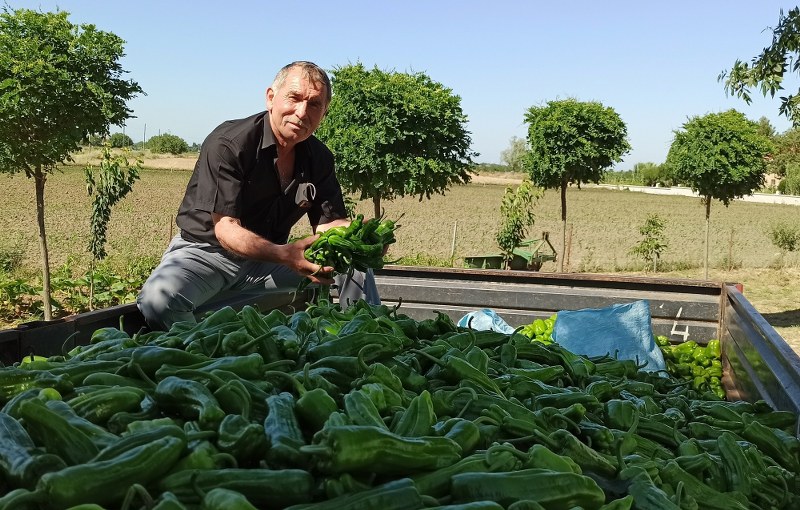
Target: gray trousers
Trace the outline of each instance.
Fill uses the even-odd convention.
[[[248,296],[255,298],[268,292],[282,290],[291,291],[298,286],[303,277],[283,265],[246,259],[232,254],[223,248],[206,243],[197,243],[186,241],[178,234],[172,240],[164,254],[160,263],[146,281],[137,297],[137,304],[149,327],[155,330],[168,330],[175,321],[196,321],[196,316],[206,311],[220,308]],[[349,278],[345,275],[335,276],[340,305],[344,308],[361,298],[372,304],[380,304],[380,300],[372,271],[364,273],[356,272]]]

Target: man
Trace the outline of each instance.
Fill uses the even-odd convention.
[[[303,253],[319,235],[287,243],[291,228],[303,215],[307,215],[315,234],[336,226],[348,224],[340,186],[335,176],[333,155],[313,134],[323,120],[331,98],[331,85],[327,74],[312,62],[298,61],[281,68],[266,93],[266,111],[243,119],[228,121],[217,127],[205,140],[176,219],[180,232],[171,242],[158,266],[145,283],[137,299],[137,304],[151,329],[167,329],[176,321],[194,321],[196,312],[221,306],[233,296],[254,295],[276,289],[296,287],[303,277],[319,284],[332,284],[332,267],[323,267],[305,260]],[[380,303],[372,276],[357,273],[351,280],[337,275],[341,304],[364,297],[371,303]]]

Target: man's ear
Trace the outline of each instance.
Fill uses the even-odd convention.
[[[272,103],[274,99],[274,91],[271,86],[266,89],[266,108],[269,112],[270,111],[272,107]]]

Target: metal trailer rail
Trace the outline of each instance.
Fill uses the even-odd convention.
[[[800,413],[800,358],[755,309],[733,283],[611,275],[538,273],[516,271],[390,266],[376,272],[376,282],[384,303],[391,306],[399,304],[401,312],[419,320],[434,316],[436,311],[447,313],[455,322],[468,312],[490,307],[512,326],[522,326],[537,318],[545,318],[560,310],[596,308],[643,299],[649,302],[654,333],[669,336],[675,342],[691,339],[703,344],[713,338],[720,338],[723,350],[723,383],[730,398],[748,400],[764,399],[775,408]],[[102,327],[119,327],[121,318],[123,328],[131,335],[144,326],[143,319],[133,303],[72,316],[49,322],[28,323],[17,328],[0,331],[0,361],[7,365],[30,353],[45,355],[57,354],[78,344],[87,343],[93,331]],[[303,308],[311,294],[272,293],[254,302],[245,300],[235,305],[255,304],[263,311],[278,307],[288,312]]]

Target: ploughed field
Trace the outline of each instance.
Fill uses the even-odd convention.
[[[629,252],[642,239],[638,231],[648,214],[657,213],[668,221],[665,233],[668,246],[662,258],[660,276],[702,278],[704,226],[704,208],[697,198],[658,196],[588,187],[580,190],[572,186],[567,193],[568,250],[565,269],[572,272],[643,273],[644,263]],[[800,211],[795,206],[734,202],[727,208],[715,201],[711,215],[710,279],[743,282],[746,296],[797,350],[800,346],[800,253],[790,253],[784,256],[769,242],[768,232],[777,222],[796,224]],[[388,258],[429,265],[451,264],[461,266],[463,257],[498,252],[494,238],[500,220],[499,205],[506,185],[481,182],[452,188],[445,196],[438,195],[423,201],[410,197],[382,203],[388,218],[403,216]],[[114,208],[109,226],[107,247],[111,261],[123,268],[128,261],[143,257],[157,259],[175,232],[174,217],[190,174],[184,169],[145,169],[133,192]],[[90,203],[80,167],[67,167],[48,178],[46,189],[46,221],[52,268],[69,262],[75,267],[88,267]],[[33,182],[21,176],[0,176],[5,211],[0,220],[0,250],[20,250],[23,254],[23,267],[34,279],[40,263],[35,218]],[[557,252],[561,246],[561,217],[558,193],[549,190],[538,204],[537,221],[528,237],[537,238],[546,230]],[[373,207],[370,200],[359,202],[356,210],[369,215]],[[546,262],[541,271],[557,271],[558,263]],[[298,235],[310,232],[307,226],[295,228]]]

